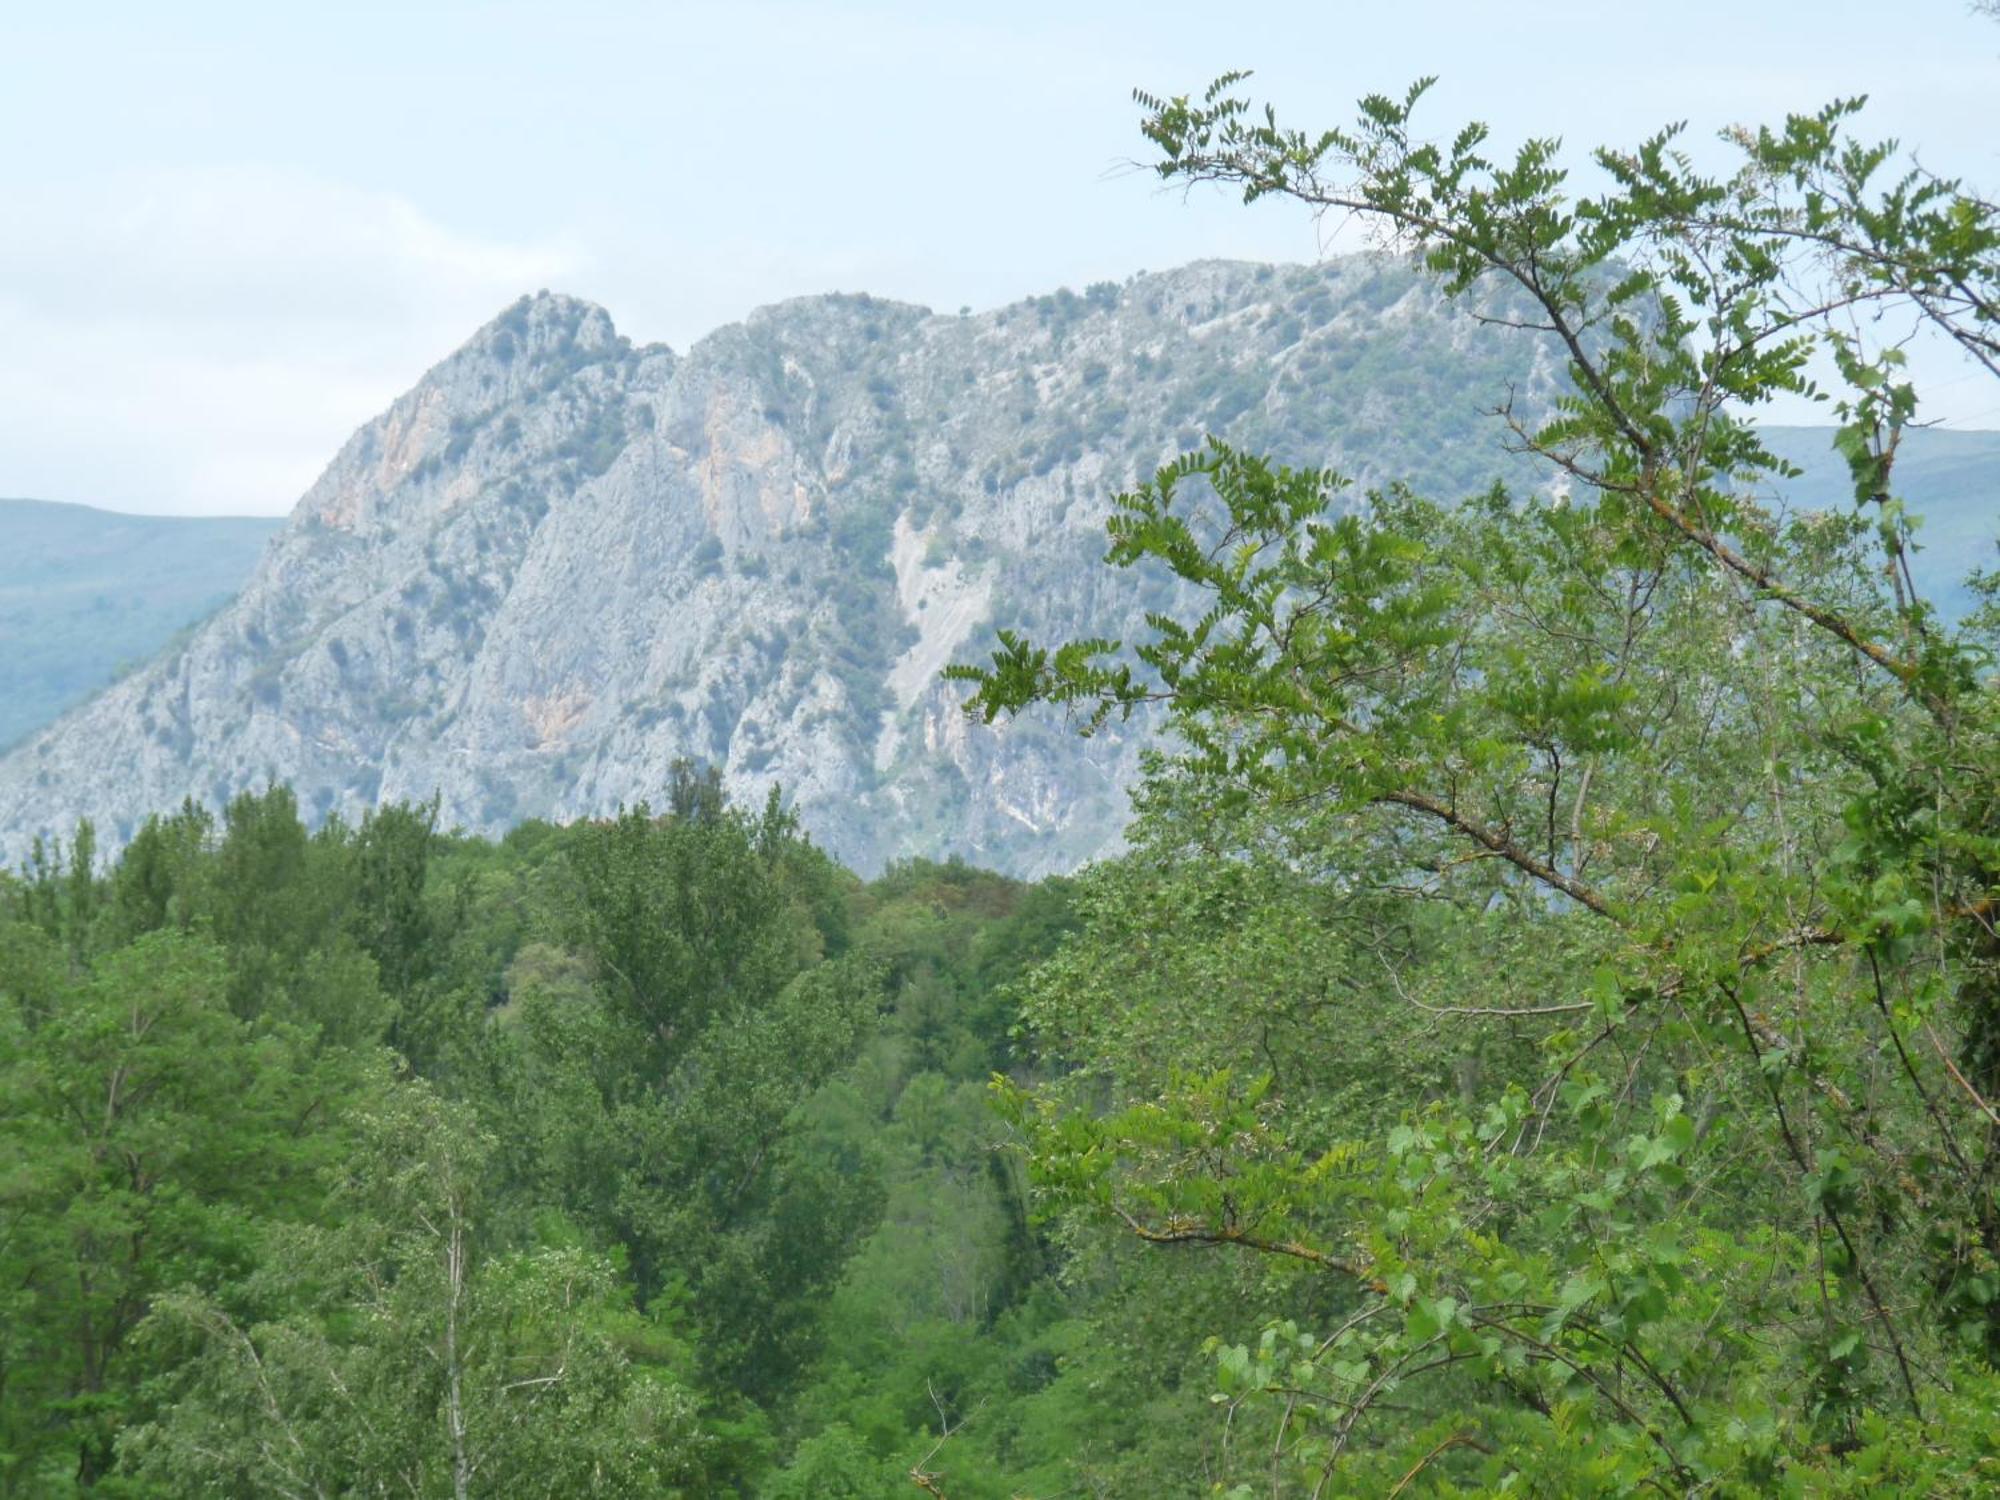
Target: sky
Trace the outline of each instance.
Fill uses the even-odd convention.
[[[1438,75],[1431,115],[1442,134],[1467,117],[1488,120],[1500,143],[1558,133],[1575,146],[1634,142],[1668,121],[1688,120],[1693,138],[1866,92],[1870,130],[1914,145],[1928,167],[2000,189],[2000,27],[1957,0],[1745,0],[1637,3],[1321,0],[1292,4],[793,3],[201,3],[0,0],[0,492],[161,514],[284,513],[349,434],[522,292],[548,287],[599,301],[630,338],[680,347],[768,302],[821,291],[862,291],[954,311],[1214,256],[1306,262],[1340,247],[1298,208],[1168,191],[1132,163],[1146,154],[1130,92],[1194,92],[1225,67],[1256,69],[1255,88],[1305,125],[1346,120],[1356,97]],[[2000,389],[1939,356],[1921,364],[1928,413],[1954,426],[2000,428]]]

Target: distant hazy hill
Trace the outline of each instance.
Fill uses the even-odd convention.
[[[1972,601],[1964,580],[1973,569],[2000,569],[2000,432],[1925,429],[1906,433],[1896,468],[1897,490],[1922,518],[1913,570],[1919,589],[1948,616],[1961,615]],[[1807,472],[1784,487],[1785,500],[1796,509],[1849,509],[1854,503],[1847,464],[1831,449],[1831,429],[1777,426],[1766,430],[1773,450]]]
[[[197,519],[122,515],[79,505],[0,498],[0,748],[9,745],[111,682],[122,667],[139,665],[157,653],[179,632],[215,611],[241,588],[266,540],[284,524],[280,518]]]

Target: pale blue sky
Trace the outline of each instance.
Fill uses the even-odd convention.
[[[1171,195],[1119,164],[1143,153],[1129,90],[1188,91],[1224,67],[1245,66],[1303,122],[1344,117],[1355,95],[1438,73],[1437,128],[1482,116],[1504,140],[1558,130],[1580,147],[1687,118],[1697,133],[1867,91],[1873,128],[1919,146],[1928,165],[2000,186],[2000,25],[1968,16],[1964,0],[1619,3],[1177,4],[426,4],[101,4],[0,0],[0,492],[162,512],[285,511],[344,437],[515,295],[545,285],[600,300],[629,335],[680,347],[765,301],[829,289],[862,290],[955,310],[1216,254],[1305,261],[1321,251],[1316,226],[1293,210]],[[2000,427],[2000,391],[1938,365],[1931,409],[1963,425]]]

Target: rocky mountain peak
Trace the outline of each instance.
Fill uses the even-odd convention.
[[[659,796],[681,756],[715,763],[739,798],[781,785],[817,837],[862,869],[905,854],[956,854],[1026,873],[1070,866],[1115,841],[1146,726],[1080,743],[1054,724],[968,725],[937,670],[986,646],[1000,623],[1048,637],[1122,633],[1173,596],[1162,579],[1103,571],[1101,521],[1116,490],[1211,431],[1299,460],[1466,493],[1493,478],[1477,415],[1506,389],[1548,393],[1552,368],[1520,341],[1491,335],[1403,264],[1360,257],[1307,268],[1207,262],[959,316],[857,294],[792,299],[713,333],[683,355],[628,344],[601,307],[551,292],[520,299],[353,436],[305,496],[240,597],[185,642],[0,760],[0,856],[88,815],[113,847],[149,812],[285,779],[315,815],[354,817],[384,799],[441,797],[446,820],[490,833],[528,816],[572,818]]]

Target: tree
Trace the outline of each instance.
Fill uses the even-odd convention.
[[[899,1489],[908,1481],[890,1465],[870,1454],[866,1447],[846,1424],[834,1423],[800,1445],[791,1462],[766,1485],[762,1492],[774,1500],[866,1500]]]
[[[1087,730],[1146,701],[1166,703],[1181,747],[1155,774],[1155,798],[1256,817],[1296,871],[1457,910],[1464,953],[1400,958],[1394,986],[1446,1024],[1532,1028],[1546,1061],[1447,1098],[1411,1099],[1391,1130],[1329,1142],[1238,1070],[1173,1078],[1127,1107],[1095,1115],[1010,1089],[1006,1099],[1054,1200],[1105,1211],[1153,1244],[1231,1246],[1304,1266],[1339,1290],[1320,1328],[1273,1318],[1255,1339],[1219,1345],[1217,1373],[1228,1403],[1276,1402],[1280,1469],[1304,1488],[1498,1484],[1511,1472],[1551,1492],[1790,1484],[1835,1469],[1976,1490],[1992,1452],[1944,1445],[1953,1413],[1994,1398],[2000,1327],[2000,715],[1991,668],[1997,610],[1949,629],[1910,584],[1915,525],[1895,489],[1896,450],[1919,409],[1899,340],[1924,325],[2000,375],[2000,208],[1850,135],[1855,101],[1730,137],[1741,166],[1706,177],[1664,132],[1630,152],[1598,151],[1602,190],[1579,191],[1547,139],[1489,160],[1483,126],[1434,139],[1411,123],[1426,88],[1364,100],[1353,128],[1301,133],[1249,105],[1230,74],[1197,99],[1139,96],[1162,176],[1359,216],[1495,317],[1544,342],[1569,379],[1552,411],[1501,402],[1503,440],[1548,466],[1550,489],[1444,508],[1394,488],[1353,501],[1337,474],[1284,468],[1212,441],[1116,504],[1109,561],[1160,560],[1205,597],[1194,618],[1155,617],[1151,639],[1039,647],[1006,632],[990,667],[958,670],[987,719],[1043,701],[1084,707]],[[1827,400],[1856,486],[1852,515],[1790,517],[1761,494],[1787,476],[1750,419],[1779,394]],[[1574,957],[1565,975],[1500,962],[1540,946]],[[1379,1422],[1388,1391],[1416,1414]]]
[[[505,1174],[533,1206],[558,1207],[600,1242],[621,1248],[639,1304],[650,1309],[685,1297],[697,1326],[703,1376],[738,1396],[764,1401],[793,1380],[816,1327],[819,1301],[880,1206],[873,1176],[801,1126],[804,1104],[850,1061],[875,1010],[881,979],[873,964],[851,957],[820,961],[841,939],[832,865],[806,842],[774,799],[756,819],[692,795],[684,812],[656,818],[647,807],[568,832],[545,899],[547,935],[574,957],[565,961],[552,944],[525,948],[509,973],[510,1001],[482,1045],[487,1073],[476,1100],[503,1138]],[[683,786],[709,785],[687,773]]]
[[[253,1277],[224,1297],[190,1287],[163,1299],[146,1327],[155,1344],[177,1355],[171,1402],[122,1444],[129,1470],[169,1491],[282,1496],[305,1500],[341,1495],[437,1497],[673,1494],[700,1469],[692,1396],[663,1372],[638,1368],[624,1350],[646,1345],[647,1328],[631,1314],[613,1265],[573,1245],[496,1254],[488,1235],[490,1146],[462,1111],[442,1103],[421,1082],[398,1086],[362,1119],[357,1150],[335,1179],[325,1225],[272,1235]]]
[[[132,1339],[157,1297],[188,1278],[224,1279],[250,1264],[252,1222],[304,1212],[302,1184],[330,1147],[330,1136],[311,1128],[338,1100],[367,1091],[370,1070],[363,1058],[317,1053],[297,1028],[241,1020],[229,1011],[226,958],[210,941],[176,933],[152,933],[104,956],[90,973],[77,977],[55,963],[48,939],[0,923],[0,949],[12,954],[0,979],[0,1276],[7,1290],[0,1335],[0,1492],[26,1495],[90,1489],[111,1472],[116,1437],[153,1366]]]

